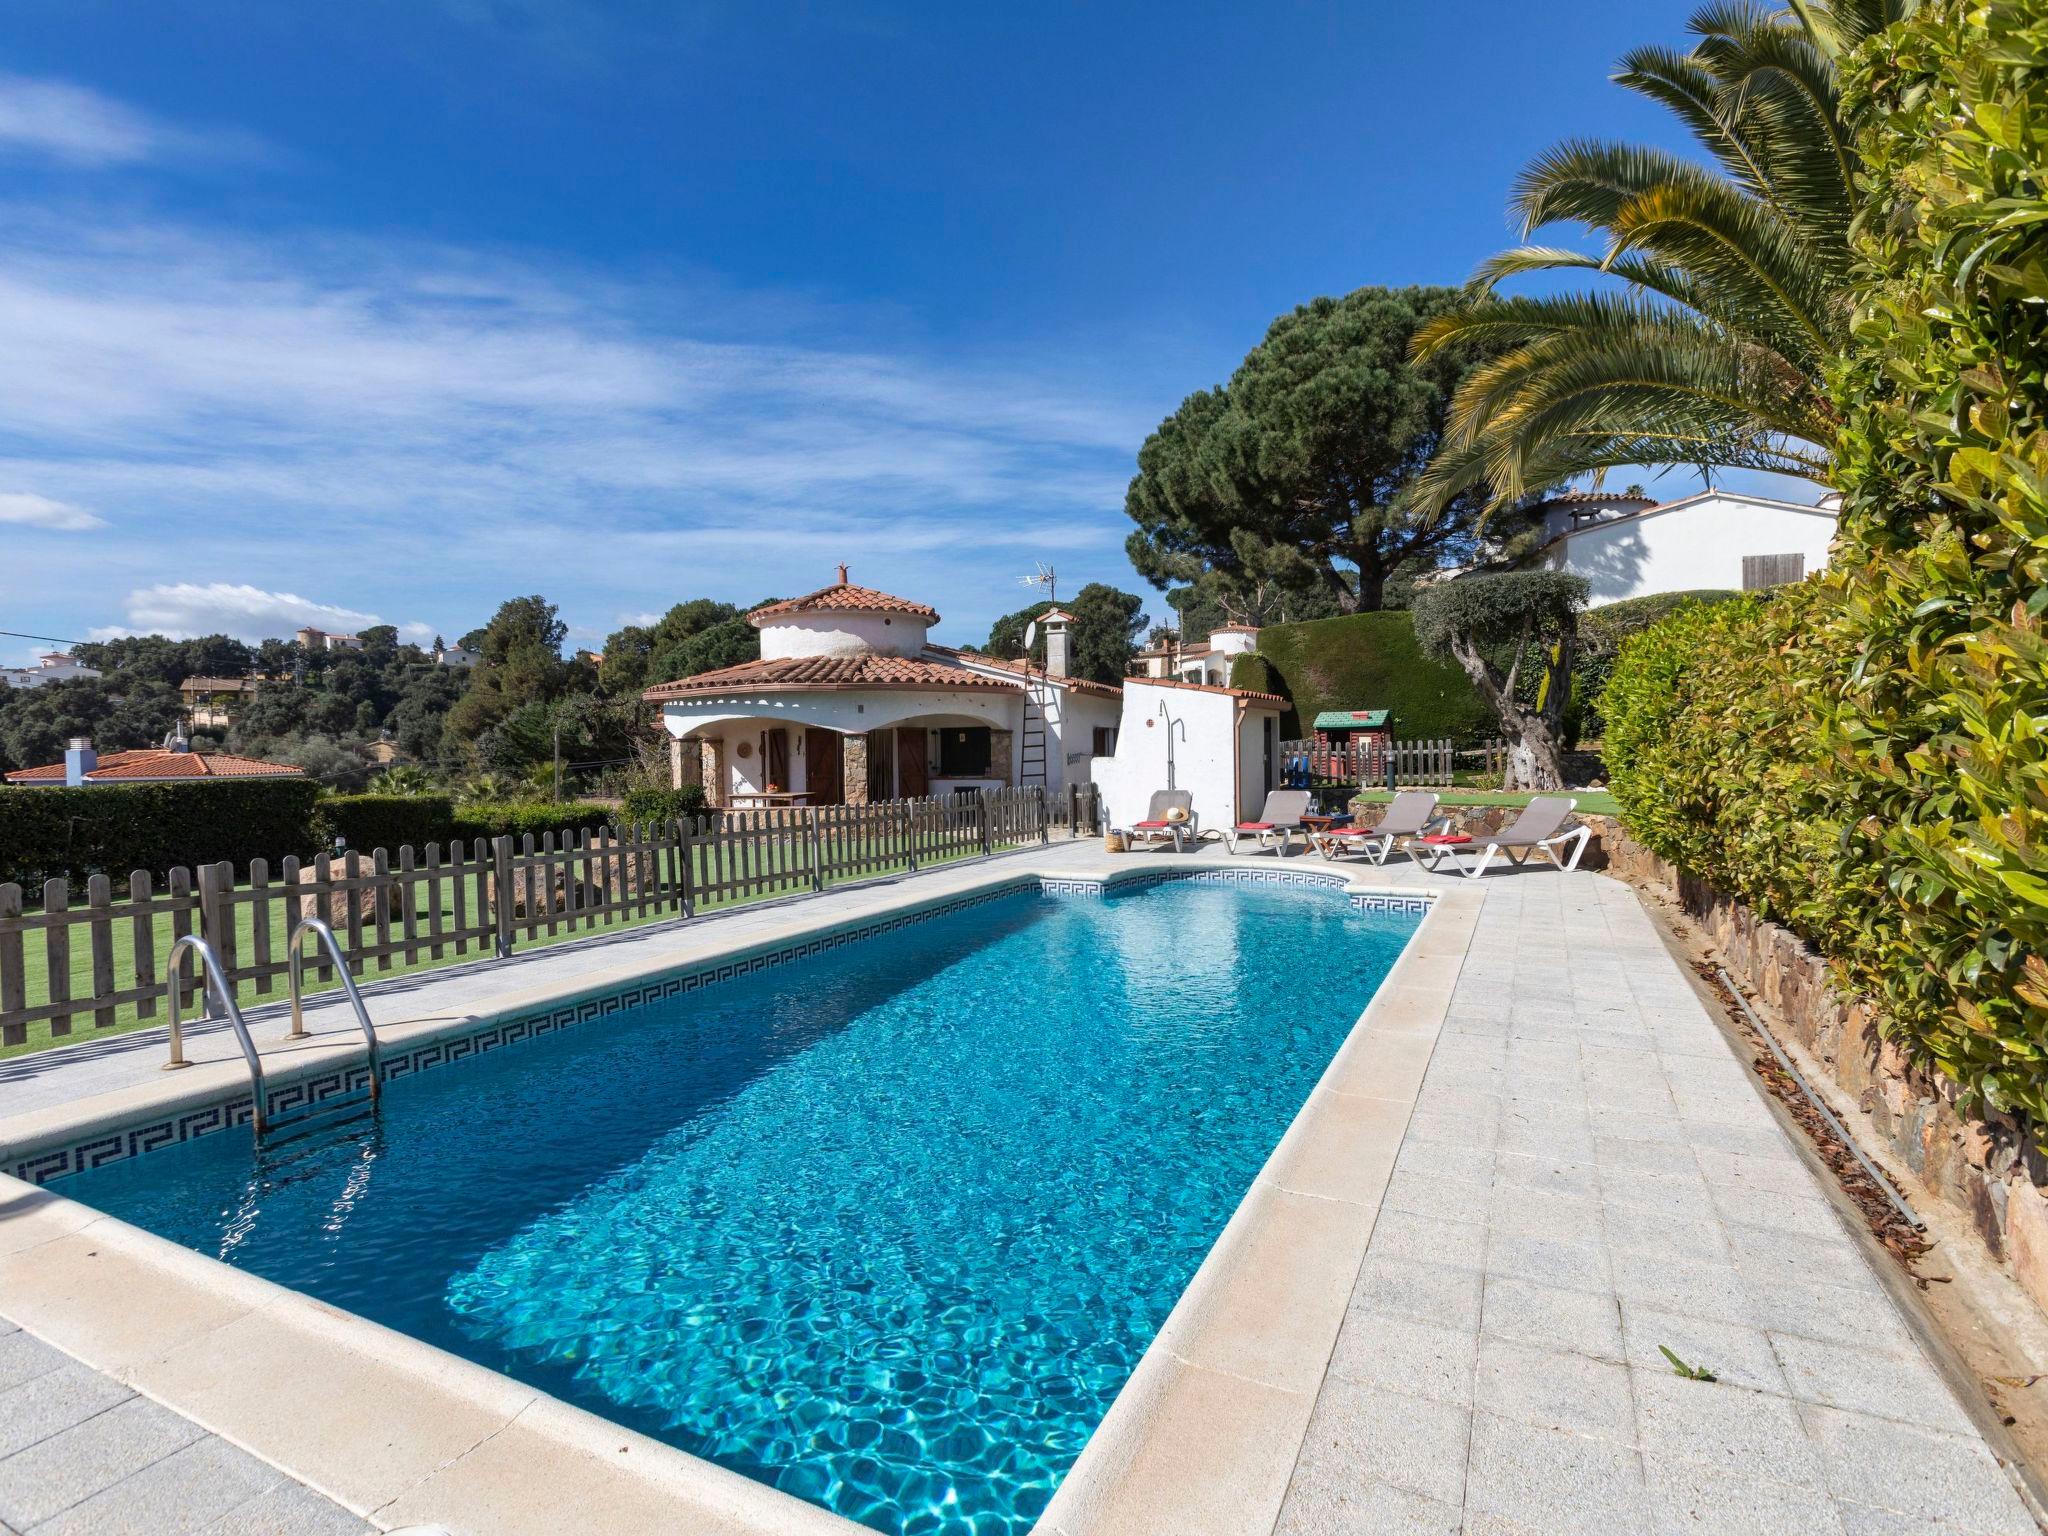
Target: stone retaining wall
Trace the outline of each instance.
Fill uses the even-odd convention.
[[[1910,1166],[1925,1190],[1967,1217],[1993,1257],[2003,1262],[2038,1306],[2048,1309],[2048,1170],[2029,1127],[2004,1114],[1980,1120],[1958,1112],[1954,1084],[1915,1065],[1880,1037],[1873,1009],[1841,998],[1829,984],[1826,961],[1809,943],[1638,845],[1613,818],[1589,817],[1608,873],[1675,902],[1697,923],[1731,975],[1771,1007],[1801,1045],[1859,1104],[1867,1118],[1855,1130],[1889,1161]]]

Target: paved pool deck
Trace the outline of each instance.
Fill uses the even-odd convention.
[[[1272,1400],[1288,1430],[1264,1455],[1200,1469],[1206,1504],[1061,1529],[1261,1534],[1456,1532],[1464,1536],[1663,1532],[2025,1536],[2038,1528],[1903,1307],[1628,888],[1603,876],[1538,870],[1453,882],[1400,863],[1370,874],[1385,888],[1482,891],[1440,1020],[1401,1032],[1426,1055],[1397,1103],[1393,1134],[1357,1156],[1386,1158],[1343,1261],[1348,1306],[1317,1330],[1317,1369],[1265,1380],[1249,1365],[1233,1391]],[[403,978],[366,991],[380,1028],[452,1021],[635,964],[686,961],[706,948],[764,941],[986,882],[993,866],[979,862],[470,967]],[[230,1071],[231,1041],[218,1031],[188,1040],[193,1072],[161,1074],[162,1042],[141,1034],[0,1064],[0,1133],[176,1079]],[[78,1495],[72,1509],[180,1456],[247,1455],[157,1402],[134,1398],[114,1377],[37,1354],[46,1369],[110,1400],[89,1419],[128,1471]],[[1224,853],[1109,855],[1079,842],[1016,854],[1017,868],[1080,873],[1158,863],[1273,863]],[[530,1448],[511,1423],[462,1459],[509,1503],[528,1497]],[[402,1524],[403,1498],[348,1516],[279,1473],[260,1494],[341,1530]],[[266,1056],[334,1050],[355,1028],[340,1004],[309,1008],[313,1042],[267,1044]],[[206,1530],[227,1514],[165,1495],[154,1531]],[[10,1328],[0,1284],[0,1357],[49,1347]],[[1713,1383],[1679,1378],[1659,1347],[1718,1375]],[[26,1450],[0,1458],[0,1522],[9,1521],[10,1467]],[[443,1478],[422,1445],[420,1468],[393,1467],[392,1479]],[[1322,1197],[1293,1180],[1286,1197],[1304,1211]],[[135,1467],[152,1432],[178,1444]],[[627,1530],[657,1502],[591,1528]],[[257,1035],[274,1039],[283,1023],[251,1014]],[[324,1533],[324,1524],[248,1527]]]

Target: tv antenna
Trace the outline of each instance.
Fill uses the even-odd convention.
[[[1056,591],[1057,575],[1054,568],[1041,562],[1036,564],[1035,572],[1020,578],[1020,585],[1041,590],[1048,600],[1056,602]]]

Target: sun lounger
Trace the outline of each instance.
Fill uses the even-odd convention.
[[[1533,796],[1513,825],[1488,836],[1474,864],[1463,868],[1458,861],[1462,853],[1480,845],[1476,836],[1470,845],[1432,846],[1412,842],[1409,849],[1434,872],[1445,862],[1471,879],[1483,875],[1500,853],[1518,868],[1541,851],[1567,872],[1575,869],[1591,836],[1591,829],[1582,825],[1567,827],[1577,801],[1567,796]],[[1566,843],[1573,844],[1568,861],[1560,857],[1559,849]]]
[[[1130,834],[1134,847],[1141,838],[1148,847],[1169,840],[1177,852],[1182,851],[1187,842],[1198,835],[1197,818],[1193,808],[1191,791],[1172,789],[1152,793],[1145,818],[1133,824]],[[1180,818],[1170,814],[1176,811],[1184,813]]]
[[[1287,854],[1292,833],[1302,832],[1302,817],[1308,813],[1313,802],[1312,792],[1304,790],[1274,790],[1269,792],[1258,820],[1238,823],[1224,832],[1230,853],[1236,853],[1240,840],[1253,840],[1258,848],[1274,847],[1281,858]]]
[[[1434,791],[1406,790],[1398,792],[1378,822],[1371,826],[1336,827],[1308,833],[1309,845],[1326,861],[1347,854],[1361,854],[1382,865],[1393,850],[1445,823],[1436,814],[1439,797]]]

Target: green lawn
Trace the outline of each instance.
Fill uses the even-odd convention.
[[[0,1059],[50,1047],[160,1025],[166,1018],[161,992],[153,1017],[141,1017],[133,1004],[117,1008],[112,1024],[97,1028],[88,1002],[71,1018],[69,1034],[52,1036],[48,1020],[29,1024],[26,1043],[0,1047]],[[563,918],[558,933],[515,934],[515,954],[602,933],[618,932],[676,918],[678,912],[660,908],[642,916],[599,916],[591,927]],[[423,941],[418,959],[408,963],[402,954],[369,962],[358,974],[358,983],[491,958],[488,939],[458,955],[452,943],[444,943],[442,958],[434,959]],[[24,933],[26,1000],[30,1007],[50,1001],[48,957],[41,930]],[[81,924],[70,929],[70,982],[72,999],[90,999],[92,988],[89,930]],[[115,988],[128,989],[136,982],[130,919],[113,922]],[[728,895],[694,902],[696,912],[713,911],[808,889],[808,880],[745,896]],[[237,903],[236,955],[245,964],[255,955],[255,903]],[[236,999],[243,1008],[286,999],[286,980],[279,974],[260,992],[255,981],[241,982]],[[282,890],[268,905],[272,953],[280,961],[291,922]],[[159,976],[173,937],[168,914],[153,922],[155,960]],[[898,860],[835,881],[840,884],[904,872],[908,865]],[[339,989],[339,979],[320,981],[308,947],[306,995]],[[979,855],[977,851],[921,860],[921,868]],[[705,849],[700,848],[697,869],[699,880],[708,880]],[[444,922],[453,928],[452,897],[441,902]],[[364,923],[366,941],[375,942],[374,924]],[[346,949],[349,936],[338,928],[336,935]],[[399,925],[393,921],[393,938],[399,937]],[[998,843],[998,851],[1016,845]]]
[[[1531,792],[1514,792],[1456,789],[1440,793],[1440,804],[1447,807],[1524,806],[1531,797]],[[1578,812],[1594,815],[1618,816],[1621,810],[1607,790],[1578,790],[1569,792],[1576,801]],[[1384,790],[1363,791],[1353,798],[1376,804],[1386,803],[1392,799],[1392,794]]]

